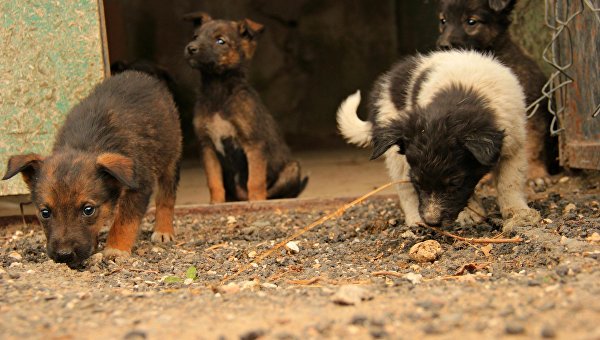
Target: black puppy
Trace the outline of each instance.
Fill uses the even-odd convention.
[[[201,146],[204,165],[212,203],[218,203],[227,200],[263,200],[269,198],[285,198],[298,196],[306,186],[308,177],[301,177],[299,162],[291,160],[291,154],[275,121],[262,102],[258,94],[247,81],[246,68],[256,49],[258,37],[263,30],[263,26],[248,19],[239,21],[213,20],[207,13],[197,12],[186,15],[185,19],[192,21],[195,27],[193,39],[185,48],[185,56],[190,66],[200,71],[202,84],[198,94],[194,116],[194,127]]]
[[[348,141],[362,146],[373,145],[373,159],[385,154],[388,171],[393,180],[410,180],[411,184],[397,184],[400,205],[408,225],[415,225],[423,221],[432,225],[457,219],[463,225],[479,222],[481,217],[465,206],[481,213],[485,212],[474,196],[475,186],[486,173],[494,170],[500,210],[505,221],[504,228],[508,230],[518,225],[531,225],[540,219],[539,213],[528,207],[523,190],[527,163],[524,149],[525,139],[525,109],[523,93],[518,81],[511,71],[493,58],[473,51],[436,52],[426,56],[411,57],[399,63],[378,79],[371,96],[369,122],[360,121],[355,113],[361,98],[358,93],[349,97],[340,107],[337,115],[339,128]]]
[[[529,57],[512,41],[508,29],[511,23],[510,16],[517,0],[441,0],[439,7],[439,23],[440,35],[437,41],[438,47],[445,49],[456,48],[461,49],[468,48],[492,53],[515,73],[524,89],[526,100],[526,105],[530,105],[540,97],[542,88],[546,82],[546,78],[537,64]],[[547,109],[547,101],[543,100],[540,104],[536,114],[527,121],[527,141],[526,146],[529,164],[528,177],[531,185],[538,189],[544,189],[545,185],[549,183],[548,166],[556,167],[556,138],[551,138],[549,131],[551,116]]]

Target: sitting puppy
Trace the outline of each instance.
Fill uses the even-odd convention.
[[[193,40],[186,46],[184,53],[190,66],[200,70],[202,83],[197,99],[194,118],[195,131],[200,143],[212,203],[240,200],[263,200],[269,198],[286,198],[299,196],[307,184],[307,177],[301,178],[299,162],[290,160],[290,152],[273,118],[268,112],[257,93],[248,83],[246,76],[246,68],[256,49],[258,36],[263,30],[263,26],[248,19],[237,21],[213,20],[207,13],[197,12],[186,15],[184,19],[192,21],[195,28]]]
[[[438,47],[444,49],[456,48],[461,49],[473,49],[492,53],[515,73],[524,89],[526,105],[533,103],[542,95],[542,88],[546,82],[546,78],[537,64],[529,57],[512,41],[508,30],[511,21],[510,16],[517,0],[441,0],[439,6],[439,21],[440,35],[437,41]],[[537,190],[543,190],[549,182],[548,165],[556,169],[557,143],[556,138],[550,137],[549,126],[552,117],[548,110],[545,98],[539,105],[537,111],[527,122],[527,141],[525,145],[527,152],[529,164],[528,176],[530,185]]]
[[[114,219],[110,229],[104,253],[108,257],[129,255],[136,238],[140,223],[145,213],[155,184],[159,183],[156,198],[156,226],[151,240],[155,242],[168,242],[174,240],[173,217],[182,141],[178,112],[165,85],[154,77],[135,71],[126,71],[108,79],[96,87],[91,94],[72,109],[58,133],[51,155],[45,158],[33,153],[10,157],[4,181],[20,172],[29,188],[47,239],[47,253],[56,262],[66,263],[71,267],[77,267],[96,250],[99,231],[106,222]]]
[[[491,57],[471,51],[451,51],[410,57],[399,63],[377,80],[371,97],[369,122],[358,119],[356,112],[360,99],[360,93],[352,95],[340,107],[337,114],[339,130],[349,142],[363,146],[373,144],[372,160],[385,153],[388,171],[393,180],[410,180],[411,184],[397,184],[400,205],[408,225],[415,225],[423,221],[432,226],[457,219],[462,225],[480,222],[481,217],[465,207],[484,213],[483,209],[473,195],[475,186],[486,173],[494,170],[500,210],[505,221],[504,229],[509,230],[518,225],[531,225],[540,219],[538,212],[528,207],[523,191],[527,161],[524,149],[525,139],[524,95],[518,81],[510,70]]]

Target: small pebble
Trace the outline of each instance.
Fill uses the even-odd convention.
[[[567,176],[565,176],[561,177],[558,181],[558,183],[565,183],[569,181],[571,179]]]
[[[250,251],[248,254],[249,259],[250,258],[252,258],[256,257],[257,253],[256,251]]]
[[[286,243],[285,248],[290,252],[296,254],[294,253],[299,253],[300,250],[298,245],[297,242],[293,241],[289,241],[291,242]]]
[[[525,327],[524,329],[523,325],[513,322],[509,322],[505,327],[505,333],[513,335],[522,334],[525,332]]]
[[[357,314],[353,316],[350,322],[350,324],[354,325],[358,325],[363,326],[367,323],[368,320],[366,316],[362,314]]]
[[[436,260],[443,251],[440,243],[434,240],[429,240],[421,242],[414,244],[409,251],[409,257],[417,262],[432,262]]]
[[[22,256],[18,253],[14,251],[9,253],[8,257],[18,261],[22,260]]]
[[[372,299],[373,295],[365,288],[360,286],[354,285],[342,285],[332,297],[332,301],[337,304],[342,305],[357,305],[363,301]]]
[[[422,276],[423,275],[410,272],[404,275],[404,279],[408,280],[410,282],[415,285],[421,283],[422,277]]]
[[[123,340],[143,340],[147,338],[147,336],[145,332],[138,330],[134,330],[129,332],[124,336]]]
[[[227,224],[235,224],[237,221],[235,217],[233,216],[227,216]]]
[[[552,326],[548,325],[544,325],[541,330],[541,337],[544,338],[555,338],[556,336],[556,332],[554,328]]]
[[[255,330],[249,331],[241,335],[240,336],[240,340],[254,340],[259,338],[265,335],[265,331],[261,329],[257,329],[259,330]]]
[[[577,207],[574,203],[570,203],[566,205],[563,210],[563,214],[566,215],[573,211],[577,209]]]
[[[223,294],[234,294],[239,292],[240,290],[240,288],[236,283],[232,282],[231,282],[226,285],[218,287],[218,292],[222,293]]]
[[[270,283],[262,283],[260,286],[264,288],[271,289],[276,289],[278,286],[276,284]]]

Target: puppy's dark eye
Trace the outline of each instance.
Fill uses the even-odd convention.
[[[217,38],[216,40],[216,44],[220,45],[224,45],[225,43],[225,41],[221,38]]]
[[[441,18],[440,20],[440,24],[445,25],[446,23],[446,19],[445,18]]]
[[[45,208],[40,210],[40,215],[42,219],[49,219],[51,216],[51,211],[48,209]]]
[[[469,26],[472,26],[478,23],[478,21],[477,20],[473,18],[468,18],[470,19],[466,19],[468,20],[466,21]]]
[[[193,38],[191,39],[196,40],[198,37],[198,35],[193,35]]]
[[[92,216],[95,212],[95,207],[90,205],[86,205],[83,209],[83,214],[86,216]]]

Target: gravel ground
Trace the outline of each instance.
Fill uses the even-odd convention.
[[[93,338],[158,339],[162,337],[248,339],[363,338],[418,338],[427,335],[439,338],[513,337],[600,339],[600,175],[583,173],[580,177],[564,178],[544,193],[531,193],[531,205],[540,210],[545,219],[538,227],[518,230],[525,242],[516,244],[472,245],[425,229],[404,227],[395,198],[386,196],[372,198],[307,233],[260,262],[258,256],[278,242],[347,202],[341,199],[243,204],[178,209],[177,221],[178,243],[169,247],[158,247],[150,242],[152,214],[147,217],[133,256],[125,260],[106,261],[98,254],[91,258],[85,269],[77,271],[51,261],[45,254],[45,237],[35,222],[26,227],[19,223],[0,226],[0,338]],[[492,237],[500,233],[495,226],[483,224],[472,228],[448,226],[444,230],[466,237]],[[427,240],[432,249],[433,262],[416,262],[409,253],[413,245]],[[486,207],[498,218],[498,211],[491,190],[483,190]],[[248,270],[229,278],[245,265],[254,261]]]

